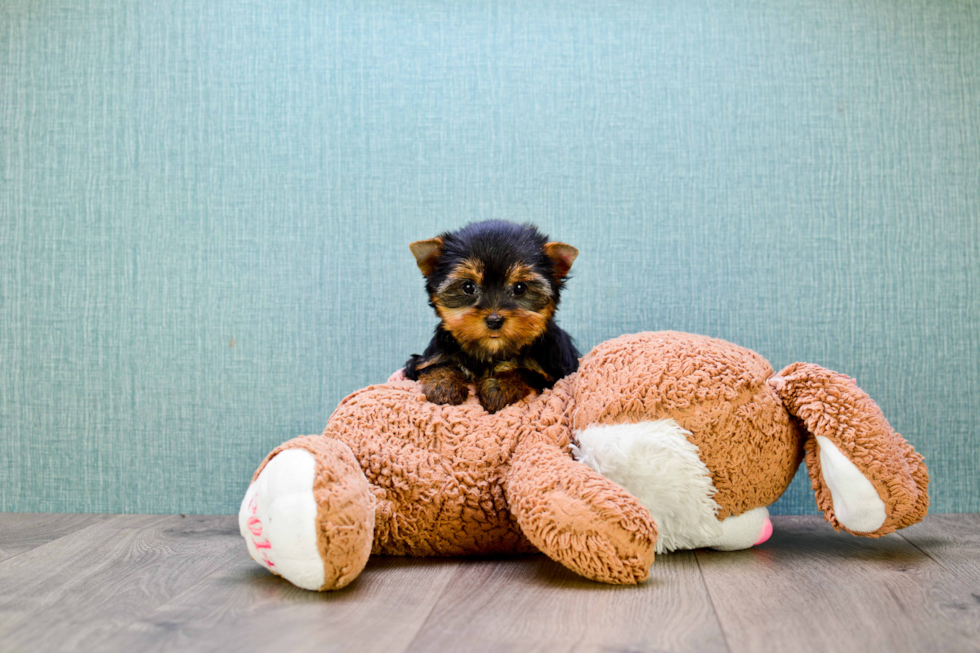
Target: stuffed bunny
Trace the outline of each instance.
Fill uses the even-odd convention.
[[[876,404],[850,378],[813,364],[794,363],[777,374],[760,355],[722,340],[675,332],[649,332],[615,338],[596,347],[582,359],[578,371],[558,381],[554,387],[489,415],[472,396],[459,406],[429,404],[416,383],[398,378],[354,392],[338,405],[321,436],[298,437],[277,447],[262,461],[242,502],[238,521],[252,559],[304,589],[341,589],[359,575],[370,554],[425,556],[542,552],[584,577],[607,583],[634,584],[646,580],[656,552],[705,547],[737,551],[765,541],[773,531],[766,508],[782,495],[805,457],[819,508],[835,528],[875,538],[920,521],[928,507],[928,473],[920,455],[890,427]]]

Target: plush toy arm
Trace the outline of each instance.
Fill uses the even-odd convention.
[[[538,440],[526,440],[517,446],[505,490],[511,511],[526,537],[545,554],[577,573],[593,580],[615,584],[638,584],[646,579],[653,560],[657,533],[656,526],[649,512],[629,493],[584,465],[575,461],[554,444]]]
[[[818,506],[835,528],[863,536],[878,537],[920,521],[928,509],[928,472],[922,458],[905,439],[891,428],[877,404],[848,377],[814,364],[794,363],[768,381],[787,409],[805,430],[805,458]]]

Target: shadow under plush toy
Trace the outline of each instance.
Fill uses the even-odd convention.
[[[582,576],[605,583],[634,584],[646,580],[656,552],[703,547],[740,550],[765,541],[773,531],[766,508],[784,492],[805,456],[818,506],[835,528],[874,538],[920,521],[927,511],[928,473],[920,455],[890,427],[876,404],[850,378],[813,364],[792,364],[776,375],[761,355],[717,339],[670,331],[621,336],[598,346],[582,359],[580,369],[546,390],[489,415],[472,396],[459,406],[429,404],[415,382],[394,379],[353,393],[339,404],[322,435],[294,438],[273,450],[258,468],[241,506],[239,521],[251,558],[300,587],[317,590],[341,589],[359,575],[370,554],[436,556],[541,551]]]

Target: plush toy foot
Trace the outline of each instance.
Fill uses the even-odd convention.
[[[767,508],[760,507],[748,511],[740,515],[728,517],[721,522],[722,532],[718,540],[708,546],[714,549],[724,551],[733,551],[746,549],[764,543],[771,537],[773,529]]]
[[[242,503],[239,515],[239,526],[252,559],[298,586],[306,589],[317,590],[324,584],[324,568],[317,545],[316,526],[317,508],[313,493],[316,460],[312,454],[302,449],[291,449],[280,454],[270,461],[254,483],[250,486]]]
[[[878,537],[920,521],[928,509],[928,472],[920,456],[886,421],[879,407],[849,378],[816,365],[797,363],[788,367],[770,380],[770,384],[807,433],[804,443],[806,461],[818,506],[835,527],[857,535]]]
[[[291,440],[273,451],[260,467],[243,500],[239,515],[239,525],[250,555],[256,562],[300,587],[313,590],[339,589],[354,579],[364,567],[371,550],[374,525],[374,501],[365,478],[348,447],[337,441],[315,435]]]

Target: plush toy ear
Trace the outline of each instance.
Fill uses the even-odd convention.
[[[573,262],[576,258],[578,254],[578,250],[574,246],[559,242],[549,242],[544,245],[544,250],[547,255],[553,262],[556,276],[559,280],[567,276]]]
[[[409,247],[417,262],[418,267],[426,277],[429,277],[434,270],[442,251],[443,242],[441,238],[437,237],[428,240],[411,242]]]

